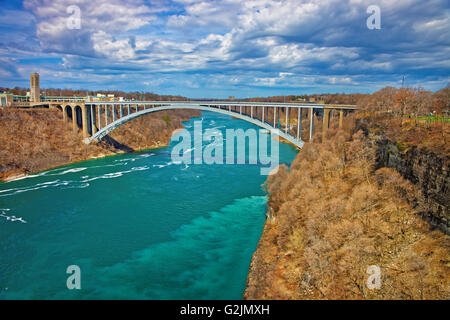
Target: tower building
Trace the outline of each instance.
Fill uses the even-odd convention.
[[[37,73],[32,73],[30,76],[30,101],[33,102],[40,102],[40,91],[39,78],[39,74]]]

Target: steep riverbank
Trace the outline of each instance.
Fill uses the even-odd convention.
[[[83,143],[83,139],[80,131],[73,131],[71,124],[63,123],[61,112],[50,110],[38,110],[28,111],[9,109],[0,111],[0,143],[2,147],[0,151],[0,180],[5,180],[75,162],[93,158],[97,158],[120,153],[143,150],[167,145],[173,131],[182,127],[182,122],[193,116],[199,116],[200,112],[188,110],[167,111],[144,116],[122,126],[114,131],[100,143],[87,145]]]
[[[269,177],[266,186],[269,193],[268,214],[271,218],[266,221],[263,233],[251,263],[244,298],[249,299],[449,299],[450,271],[449,263],[450,251],[449,237],[438,230],[433,229],[421,216],[420,206],[413,208],[411,204],[421,195],[419,188],[403,178],[396,170],[377,166],[376,157],[378,145],[360,131],[351,137],[342,131],[323,144],[306,144],[289,169],[283,165],[277,174]],[[377,289],[368,289],[368,267],[373,265],[381,269],[381,287]]]

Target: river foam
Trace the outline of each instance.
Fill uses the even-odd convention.
[[[7,219],[5,220],[11,222],[16,222],[27,223],[24,219],[20,217],[16,217],[15,215],[10,215],[12,216],[5,215],[7,214],[5,213],[10,211],[10,209],[0,209],[0,217]]]

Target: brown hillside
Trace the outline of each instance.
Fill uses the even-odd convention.
[[[54,110],[36,110],[28,111],[12,109],[2,109],[0,113],[0,180],[14,175],[25,174],[43,170],[81,160],[127,151],[138,150],[165,145],[175,129],[182,127],[182,121],[186,121],[192,116],[199,116],[199,112],[187,110],[167,111],[147,115],[130,122],[112,132],[111,136],[100,143],[87,145],[83,143],[80,130],[73,131],[71,124],[63,122],[62,112]]]
[[[266,185],[270,196],[268,204],[273,220],[266,222],[263,234],[252,261],[245,295],[246,299],[450,299],[450,244],[448,236],[431,228],[417,213],[420,208],[412,209],[408,201],[418,192],[415,186],[405,180],[393,169],[384,168],[374,171],[375,147],[369,138],[365,137],[361,131],[351,136],[341,131],[324,144],[306,144],[297,157],[289,170],[283,165],[277,174],[269,177]],[[367,267],[377,265],[381,270],[381,289],[370,290],[365,284],[368,278]]]

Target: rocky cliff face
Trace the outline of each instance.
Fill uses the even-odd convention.
[[[406,179],[410,181],[418,187],[422,192],[422,196],[417,201],[416,205],[420,206],[419,210],[430,223],[448,234],[450,233],[450,215],[449,210],[450,200],[449,177],[449,155],[437,155],[426,150],[415,147],[406,147],[399,143],[395,143],[385,138],[381,138],[377,143],[378,147],[376,156],[377,156],[376,162],[378,167],[387,167],[394,168]]]

